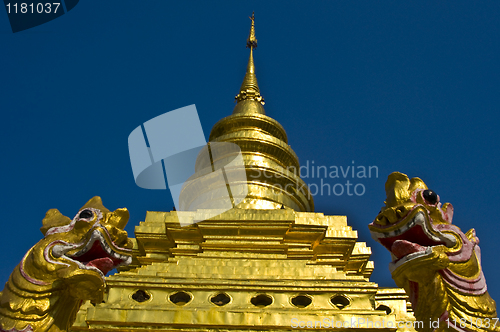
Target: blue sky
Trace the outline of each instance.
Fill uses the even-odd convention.
[[[257,75],[267,114],[280,122],[288,132],[289,142],[303,164],[331,166],[377,166],[380,174],[371,178],[323,179],[331,185],[348,181],[365,187],[364,195],[315,195],[316,212],[345,215],[360,238],[372,248],[375,271],[371,279],[383,286],[394,286],[387,265],[391,259],[387,251],[371,239],[367,227],[384,203],[384,181],[393,170],[420,177],[447,202],[455,206],[454,223],[466,231],[474,226],[480,240],[485,274],[491,296],[500,301],[500,284],[495,283],[500,272],[497,257],[500,224],[498,220],[499,174],[500,36],[500,2],[430,1],[291,1],[215,2],[191,1],[173,2],[154,0],[142,1],[82,1],[66,15],[45,24],[13,35],[5,12],[0,14],[0,84],[3,127],[1,134],[2,217],[0,283],[4,282],[26,251],[42,237],[39,228],[46,211],[54,207],[72,218],[83,204],[94,195],[101,195],[107,208],[127,207],[131,213],[129,234],[148,211],[171,211],[173,204],[169,192],[140,189],[134,183],[127,147],[128,134],[140,124],[163,113],[195,103],[207,138],[214,123],[231,114],[249,56],[245,45],[250,23],[248,17],[255,10],[258,45],[255,55]],[[320,179],[306,178],[305,182],[320,184]]]

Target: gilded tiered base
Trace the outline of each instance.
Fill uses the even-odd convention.
[[[135,260],[126,270],[107,278],[108,289],[104,303],[94,306],[87,304],[80,311],[72,330],[119,331],[293,331],[304,330],[311,324],[324,329],[337,325],[337,330],[342,330],[341,325],[355,331],[415,331],[407,326],[396,329],[398,322],[414,321],[407,307],[407,297],[402,289],[381,289],[368,279],[373,269],[373,262],[368,261],[371,250],[362,242],[356,242],[357,233],[348,226],[344,216],[325,216],[321,213],[297,212],[289,209],[267,210],[253,210],[233,209],[213,219],[180,228],[176,214],[202,219],[204,210],[193,212],[148,212],[146,220],[136,227]]]

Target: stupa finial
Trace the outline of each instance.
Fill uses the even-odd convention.
[[[257,48],[257,40],[255,34],[255,19],[254,12],[253,12],[251,17],[249,17],[251,20],[251,27],[249,36],[247,39],[247,48]]]
[[[253,59],[253,49],[257,47],[257,40],[255,34],[255,17],[253,12],[250,18],[252,22],[249,36],[247,39],[247,47],[250,48],[250,55],[245,76],[238,95],[235,98],[238,103],[244,100],[253,100],[258,102],[264,106],[264,98],[260,95],[260,91],[257,83],[257,79],[255,73],[255,67]]]

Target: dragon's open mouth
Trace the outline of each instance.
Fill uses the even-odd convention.
[[[91,234],[89,240],[79,245],[58,245],[54,246],[53,252],[56,257],[62,257],[75,262],[83,269],[89,269],[97,271],[104,276],[110,271],[120,265],[128,265],[131,261],[131,250],[119,247],[114,242],[110,240],[109,236],[104,228],[96,228]]]
[[[456,242],[455,238],[451,235],[443,233],[433,228],[426,213],[423,210],[417,209],[410,213],[404,218],[396,223],[402,225],[398,228],[384,232],[379,232],[372,230],[372,236],[375,238],[391,252],[393,256],[393,263],[398,265],[414,258],[427,255],[431,253],[431,247],[442,245],[449,247],[453,247]]]

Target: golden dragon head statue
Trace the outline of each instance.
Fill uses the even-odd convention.
[[[102,205],[101,198],[96,196],[86,203],[71,220],[56,209],[52,209],[47,212],[41,228],[44,238],[30,249],[13,272],[0,295],[0,331],[65,331],[69,329],[81,304],[87,299],[95,303],[102,302],[105,289],[105,275],[117,266],[129,264],[132,260],[131,251],[132,243],[123,229],[129,218],[128,209],[122,208],[111,212]]]
[[[485,279],[481,268],[480,259],[479,241],[473,228],[464,234],[458,227],[452,224],[453,206],[449,203],[441,204],[439,195],[428,188],[420,178],[409,179],[405,174],[394,172],[389,176],[385,186],[387,199],[379,214],[369,226],[372,237],[391,252],[393,260],[390,264],[390,271],[397,285],[404,288],[408,294],[417,320],[423,324],[418,331],[438,331],[500,331],[500,325],[496,316],[495,303],[488,294]]]

